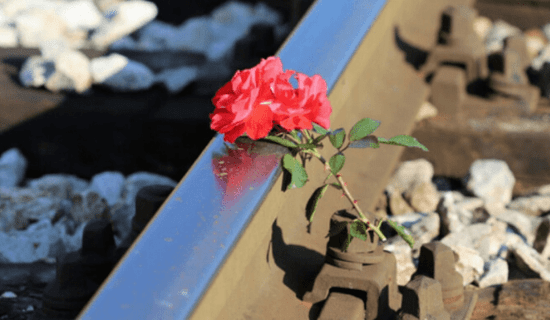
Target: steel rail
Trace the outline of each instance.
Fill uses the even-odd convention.
[[[78,319],[185,319],[191,316],[223,264],[281,173],[278,162],[282,149],[264,150],[260,147],[255,151],[259,155],[244,159],[238,158],[237,169],[242,170],[239,181],[223,178],[224,163],[234,161],[239,149],[229,149],[219,134],[209,144],[144,230],[80,314]],[[330,92],[361,42],[386,4],[386,0],[317,0],[311,7],[278,52],[285,69],[292,69],[309,75],[320,74],[326,81]]]

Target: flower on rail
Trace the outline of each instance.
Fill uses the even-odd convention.
[[[224,140],[233,143],[240,136],[245,134],[254,140],[266,137],[276,124],[287,130],[302,129],[312,129],[312,121],[327,129],[331,126],[329,118],[332,110],[326,95],[327,87],[325,82],[318,74],[312,77],[290,70],[283,72],[282,63],[278,57],[270,57],[263,60],[255,67],[241,71],[237,71],[233,78],[216,93],[212,101],[216,108],[210,116],[211,121],[211,129],[224,134]],[[300,86],[296,90],[289,81],[290,77],[295,74]]]
[[[224,135],[224,140],[233,144],[241,135],[246,135],[253,140],[264,139],[292,149],[293,154],[285,154],[282,158],[282,166],[290,176],[287,186],[288,189],[303,187],[309,179],[304,166],[306,161],[315,157],[324,164],[326,177],[322,186],[315,190],[306,207],[306,215],[311,224],[319,202],[330,185],[338,190],[349,202],[359,217],[350,222],[350,236],[364,240],[368,238],[367,230],[373,230],[384,242],[386,238],[380,229],[382,221],[371,223],[359,206],[359,201],[352,196],[340,172],[344,166],[346,158],[343,153],[347,148],[379,148],[381,144],[414,147],[429,150],[412,137],[404,135],[395,136],[389,139],[379,138],[371,134],[379,127],[380,122],[369,118],[363,118],[356,123],[346,135],[345,129],[329,130],[332,110],[327,94],[327,84],[320,75],[309,76],[292,70],[283,71],[281,60],[276,57],[268,57],[251,69],[237,71],[233,78],[216,93],[212,101],[216,108],[210,116],[212,129]],[[248,158],[245,153],[227,153],[234,161],[219,159],[214,165],[214,170],[220,181],[226,183],[225,192],[232,191],[234,196],[239,194],[245,178],[251,174],[246,168],[260,163],[257,158]],[[388,219],[388,224],[413,248],[414,240],[403,227]],[[323,147],[322,141],[327,138],[337,152],[326,160],[318,150]],[[289,80],[294,74],[299,86],[295,89]],[[337,182],[327,183],[328,178],[334,178]],[[302,161],[295,159],[296,155],[300,156]],[[255,166],[254,171],[261,172]]]

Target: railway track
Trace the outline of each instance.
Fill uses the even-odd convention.
[[[283,192],[281,170],[276,160],[287,150],[262,143],[254,143],[250,146],[238,145],[244,149],[251,147],[259,155],[240,176],[242,187],[238,192],[228,189],[228,184],[215,175],[213,168],[221,161],[227,162],[237,150],[227,151],[221,136],[215,136],[174,190],[164,190],[156,201],[159,209],[79,315],[78,319],[317,319],[322,312],[323,304],[304,302],[304,295],[309,291],[324,263],[327,240],[325,236],[332,214],[343,207],[343,202],[327,202],[322,204],[310,233],[304,215],[306,200],[321,180],[311,176],[311,183],[301,189]],[[448,6],[461,4],[472,7],[475,3],[470,0],[459,1],[443,0],[430,1],[384,0],[355,0],[344,3],[334,0],[318,0],[312,6],[278,52],[285,69],[293,69],[310,75],[319,73],[327,82],[333,113],[331,118],[333,127],[351,127],[358,118],[367,117],[382,121],[377,133],[385,138],[404,133],[416,137],[430,149],[430,154],[390,147],[349,153],[343,174],[350,178],[350,188],[362,191],[358,197],[368,211],[373,211],[398,161],[424,157],[435,163],[436,174],[461,176],[463,168],[457,170],[458,162],[445,166],[446,160],[438,150],[454,141],[433,139],[434,135],[450,136],[460,130],[449,125],[475,116],[483,120],[486,114],[462,109],[451,117],[445,115],[422,121],[418,126],[415,120],[421,105],[432,93],[424,74],[410,61],[408,48],[416,47],[429,52],[436,44],[441,12]],[[332,292],[329,305],[348,305],[349,319],[363,319],[362,306],[365,298],[354,297],[348,292]],[[466,169],[476,158],[485,156],[480,152],[464,160]],[[540,180],[529,185],[541,184]]]

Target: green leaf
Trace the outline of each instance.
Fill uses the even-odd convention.
[[[316,145],[318,144],[324,139],[328,136],[328,134],[324,134],[322,135],[321,135],[315,138],[312,143]]]
[[[342,190],[342,186],[338,183],[331,183],[330,185],[339,190]]]
[[[329,185],[325,183],[325,185],[316,189],[312,195],[306,207],[306,214],[308,218],[309,222],[312,222],[314,215],[316,211],[317,207],[319,201],[326,191]]]
[[[283,166],[291,175],[291,180],[288,186],[289,189],[298,188],[304,186],[307,181],[308,177],[306,172],[301,163],[289,154],[285,154],[283,158]]]
[[[351,148],[379,148],[380,146],[378,142],[378,138],[373,135],[369,135],[359,140],[353,141],[352,141],[349,146]]]
[[[347,221],[338,221],[336,222],[331,222],[329,231],[326,237],[327,238],[333,237],[333,236],[337,235],[345,229],[348,223]]]
[[[400,146],[415,147],[421,148],[422,150],[427,151],[429,150],[423,145],[417,141],[417,139],[407,135],[400,135],[390,138],[389,140],[384,138],[378,138],[379,143],[394,145]]]
[[[330,164],[332,174],[336,175],[343,167],[345,162],[345,156],[341,153],[337,153],[331,157],[329,161],[329,166]]]
[[[350,132],[350,141],[354,141],[359,140],[369,135],[375,131],[378,127],[380,125],[380,121],[373,120],[369,118],[364,118],[357,122],[352,128]]]
[[[338,129],[329,133],[329,138],[332,145],[337,149],[339,149],[342,145],[344,141],[345,137],[345,133],[344,129],[340,128],[341,129]]]
[[[318,133],[319,134],[324,135],[328,133],[328,131],[322,127],[317,124],[312,122],[312,124],[314,132]]]
[[[412,249],[414,245],[414,239],[412,235],[410,233],[405,227],[397,225],[397,223],[393,221],[389,220],[387,220],[388,223],[398,234],[400,236],[408,243],[411,248]]]
[[[355,220],[357,221],[352,222],[350,226],[350,233],[353,237],[358,238],[364,241],[368,240],[367,228],[363,222],[359,221]]]
[[[297,146],[294,142],[287,140],[286,139],[274,136],[266,136],[264,139],[274,142],[286,147],[292,148],[296,148]]]

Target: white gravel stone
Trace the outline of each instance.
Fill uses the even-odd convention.
[[[7,299],[13,298],[17,298],[17,295],[14,293],[10,291],[6,291],[1,294],[3,295],[0,295],[0,298]]]
[[[48,90],[55,92],[63,90],[74,91],[81,93],[86,91],[91,87],[92,79],[89,69],[89,59],[82,53],[79,51],[69,50],[63,52],[55,57],[54,61],[55,71],[46,81],[45,85]]]
[[[13,148],[4,152],[0,157],[0,187],[14,187],[20,184],[24,177],[27,166],[27,161],[21,152],[17,148]]]
[[[97,28],[91,39],[92,42],[95,47],[100,50],[106,48],[115,41],[137,30],[155,18],[158,14],[158,10],[155,4],[147,1],[136,0],[134,1],[123,2],[110,8],[110,12],[107,13],[108,19]]]
[[[0,26],[0,47],[5,48],[14,48],[18,46],[18,34],[16,29],[9,26]]]
[[[517,261],[516,262],[519,268],[523,269],[527,268],[537,273],[542,279],[546,281],[550,281],[550,265],[548,260],[542,258],[536,250],[522,242],[516,242],[510,247],[515,256]]]
[[[79,29],[90,30],[96,28],[101,24],[103,17],[101,13],[91,0],[77,0],[63,3],[57,11],[57,13],[65,22],[69,29]]]
[[[180,91],[192,82],[197,79],[198,73],[198,67],[181,67],[176,69],[169,69],[162,72],[156,76],[156,82],[162,83],[168,90],[172,94],[176,93]]]
[[[113,206],[117,202],[121,195],[124,185],[125,179],[124,175],[119,172],[104,172],[93,176],[91,182],[90,189],[96,192],[103,198],[106,200],[109,206]]]
[[[215,38],[215,36],[211,28],[211,19],[207,17],[196,17],[187,20],[179,27],[166,35],[165,41],[167,42],[168,48],[175,50],[187,50],[199,52],[207,54],[211,45]],[[225,39],[229,41],[231,39]]]
[[[477,251],[473,249],[465,247],[460,246],[456,246],[450,245],[449,247],[457,254],[459,258],[455,265],[455,269],[462,275],[463,279],[463,285],[466,286],[474,281],[478,280],[483,273],[484,269],[484,261]]]
[[[93,219],[100,219],[104,218],[108,220],[109,216],[108,212],[109,208],[107,201],[103,198],[95,191],[89,188],[88,190],[74,194],[71,199],[72,205],[70,213],[71,218],[75,221],[79,223],[87,222]]]
[[[410,280],[416,269],[412,259],[412,250],[408,244],[404,240],[398,236],[390,238],[384,248],[385,251],[390,252],[394,254],[396,258],[397,270],[397,284],[401,286],[405,286]]]
[[[509,271],[508,264],[505,259],[500,258],[496,258],[498,259],[493,260],[488,263],[488,270],[486,271],[478,282],[478,286],[481,288],[485,288],[490,286],[502,284],[506,283],[508,280]]]
[[[22,85],[26,87],[40,87],[45,85],[47,79],[53,74],[55,70],[55,66],[53,61],[44,58],[40,56],[32,56],[26,59],[19,74],[19,79]]]
[[[156,79],[152,71],[146,66],[138,62],[130,60],[120,55],[113,57],[110,56],[109,60],[99,60],[99,62],[93,61],[92,66],[92,72],[95,82],[103,85],[115,91],[124,92],[150,89]],[[123,62],[123,58],[127,61],[121,69],[119,69]]]
[[[66,24],[55,12],[43,10],[37,8],[26,11],[15,18],[15,24],[18,32],[20,44],[24,47],[35,48],[39,46],[42,41],[62,38],[66,28]]]
[[[505,205],[511,201],[513,188],[515,183],[515,178],[505,161],[493,159],[482,159],[474,161],[471,166],[468,174],[465,178],[466,189],[471,192],[477,197],[484,199],[486,203],[491,204],[495,203]]]
[[[534,196],[524,197],[518,198],[512,201],[507,207],[509,209],[519,211],[526,215],[536,217],[541,215],[542,213],[550,211],[550,195],[532,195]]]
[[[386,190],[390,195],[394,192],[404,192],[418,183],[427,182],[431,182],[434,172],[433,165],[428,161],[424,159],[419,159],[417,160],[407,161],[400,164],[396,171],[395,171],[386,188]]]
[[[98,84],[103,83],[105,80],[113,76],[119,72],[127,65],[129,60],[125,56],[115,53],[113,53],[108,56],[100,57],[91,60],[90,65],[90,69],[94,84]]]

